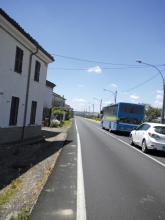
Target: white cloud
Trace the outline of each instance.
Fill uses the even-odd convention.
[[[156,93],[158,94],[162,94],[164,92],[161,90],[157,90]]]
[[[136,103],[138,103],[138,99],[139,101],[140,97],[136,95],[130,95],[129,97],[131,100],[131,102]]]
[[[73,109],[79,111],[84,111],[85,107],[86,109],[87,104],[87,100],[86,100],[83,98],[75,98],[67,101],[70,106],[72,106]]]
[[[96,67],[91,67],[87,69],[87,72],[93,73],[92,72],[96,74],[101,74],[102,72],[102,68],[101,70],[100,66],[94,66]]]
[[[84,103],[86,102],[86,100],[82,98],[76,98],[72,100],[73,102]]]
[[[157,90],[156,93],[156,95],[154,103],[154,107],[160,107],[158,108],[162,107],[163,97],[163,91],[161,90]]]
[[[113,84],[109,85],[115,89],[119,88],[118,87],[115,83],[111,83]]]
[[[130,98],[133,100],[139,100],[141,98],[138,96],[134,95],[130,95]]]
[[[103,104],[104,106],[109,105],[113,102],[109,101],[103,101]]]

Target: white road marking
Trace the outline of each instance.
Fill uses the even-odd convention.
[[[75,124],[77,135],[77,218],[75,219],[80,220],[85,220],[87,219],[86,214],[86,206],[85,197],[84,182],[83,171],[82,162],[81,145],[80,138],[77,126],[76,120],[75,119]]]
[[[100,128],[97,128],[97,129],[110,136],[124,144],[128,146],[136,151],[137,151],[150,159],[162,166],[165,167],[165,164],[156,159],[149,155],[144,153],[140,150],[136,148],[135,148],[126,142],[120,139],[109,133],[105,131]]]

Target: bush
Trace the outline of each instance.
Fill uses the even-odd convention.
[[[50,126],[51,127],[55,127],[55,128],[60,126],[60,121],[56,120],[52,120]]]
[[[52,113],[54,117],[60,121],[62,121],[64,116],[64,110],[58,107],[54,107],[52,110]]]

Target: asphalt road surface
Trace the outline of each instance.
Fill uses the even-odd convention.
[[[132,147],[128,143],[128,136],[110,134],[110,133],[100,128],[99,124],[93,122],[76,116],[76,122],[80,139],[82,158],[82,162],[84,181],[85,206],[86,216],[88,220],[147,220],[165,219],[165,158],[164,154],[155,153],[148,156],[142,153],[140,149]]]
[[[75,117],[73,124],[54,170],[47,182],[31,215],[30,220],[54,220],[52,219],[61,220],[120,220],[165,220],[165,153],[158,153],[144,154],[139,148],[130,146],[128,136],[121,134],[112,134],[100,128],[99,123],[79,117]]]

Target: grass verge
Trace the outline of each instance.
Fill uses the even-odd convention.
[[[72,120],[65,120],[64,122],[63,120],[62,127],[67,128],[71,126],[72,122]]]
[[[9,219],[11,220],[27,220],[30,214],[30,211],[25,209],[22,209],[18,214],[14,215]]]
[[[6,188],[2,194],[0,194],[0,207],[7,203],[15,194],[19,188],[20,188],[22,184],[22,180],[20,178],[16,178],[18,179],[13,180],[9,186],[9,187]]]

